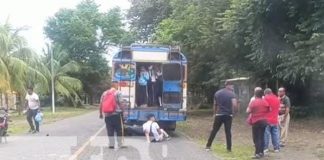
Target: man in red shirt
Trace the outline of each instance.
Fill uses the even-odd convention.
[[[268,120],[268,126],[266,127],[264,139],[265,139],[265,143],[264,150],[265,153],[268,152],[270,137],[271,135],[272,144],[274,148],[274,152],[279,152],[280,147],[279,146],[280,137],[279,132],[279,124],[278,117],[280,105],[280,102],[276,95],[275,96],[270,88],[266,88],[264,92],[265,96],[264,95],[264,100],[267,101],[270,107],[271,112],[269,113]]]

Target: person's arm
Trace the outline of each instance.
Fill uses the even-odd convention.
[[[152,142],[150,140],[149,132],[146,132],[145,130],[145,135],[148,143]]]
[[[26,93],[25,102],[25,108],[27,111],[28,107],[28,95]]]
[[[213,115],[216,115],[217,109],[217,104],[215,99],[214,98],[213,111]]]
[[[285,105],[284,103],[286,110],[285,108],[284,121],[285,121],[290,111],[291,103],[290,104],[290,99],[287,97],[286,96]]]
[[[148,81],[150,77],[148,72],[144,72],[144,78],[147,82]]]
[[[238,111],[238,100],[236,98],[232,98],[231,102],[232,100],[232,107],[233,113],[237,113]]]
[[[246,113],[251,113],[252,111],[252,101],[251,101],[248,106],[246,110]]]

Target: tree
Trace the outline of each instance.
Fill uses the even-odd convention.
[[[8,91],[16,91],[20,97],[25,93],[27,86],[31,85],[38,84],[46,89],[47,85],[47,81],[43,74],[38,71],[38,67],[39,63],[38,58],[32,50],[28,47],[26,42],[24,38],[19,35],[21,29],[13,29],[7,21],[4,25],[0,25],[0,92],[5,93]],[[8,102],[6,105],[8,106]]]
[[[127,42],[125,36],[128,33],[123,29],[122,16],[119,8],[114,8],[104,13],[100,13],[97,4],[92,0],[85,0],[77,5],[76,9],[62,9],[55,14],[55,16],[48,19],[47,24],[44,28],[46,34],[52,41],[54,45],[59,44],[67,51],[68,57],[66,63],[70,60],[73,60],[79,63],[83,74],[72,74],[82,81],[85,91],[90,97],[90,104],[94,101],[99,92],[100,92],[107,88],[103,88],[98,89],[100,82],[107,80],[109,69],[107,60],[102,56],[108,51],[106,51],[109,45],[118,45]]]
[[[72,105],[77,105],[77,103],[76,99],[80,99],[79,95],[82,90],[82,82],[78,79],[69,75],[75,73],[79,73],[80,69],[80,67],[77,62],[73,61],[69,61],[68,63],[61,63],[64,62],[68,58],[68,54],[59,45],[55,46],[53,46],[47,45],[47,47],[44,51],[45,56],[44,61],[44,68],[42,71],[43,73],[46,77],[49,83],[51,81],[52,76],[51,71],[51,53],[53,56],[53,70],[54,82],[55,94],[58,96],[62,96],[74,104]],[[46,92],[49,93],[51,92]]]
[[[147,41],[152,35],[155,31],[155,29],[162,20],[166,18],[170,15],[172,11],[171,7],[170,0],[132,0],[130,1],[132,5],[128,12],[127,16],[130,21],[131,26],[132,30],[137,32],[138,34],[137,36],[138,40],[143,41]]]

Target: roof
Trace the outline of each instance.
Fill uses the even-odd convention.
[[[230,82],[237,81],[243,81],[251,79],[248,77],[237,77],[239,78],[235,78],[224,80],[222,81],[232,81]]]

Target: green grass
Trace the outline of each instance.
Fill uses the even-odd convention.
[[[250,160],[253,152],[253,150],[252,146],[235,145],[235,143],[232,148],[232,152],[227,152],[226,147],[226,145],[222,144],[220,144],[216,142],[217,143],[213,143],[212,149],[213,153],[225,160]]]
[[[44,115],[42,125],[45,124],[51,123],[57,121],[71,117],[72,117],[84,114],[94,110],[94,108],[84,108],[64,107],[58,107],[56,108],[56,112],[54,115],[51,111],[51,108],[49,107],[45,107],[42,111]],[[26,115],[18,115],[18,113],[14,113],[10,114],[10,119],[8,133],[12,135],[15,135],[25,133],[28,131],[29,127],[29,126],[26,119]]]
[[[204,117],[208,117],[212,111],[209,109],[199,109],[201,110],[197,110],[189,112],[188,113],[188,118],[187,122],[177,123],[177,130],[184,134],[188,137],[194,141],[196,141],[202,148],[205,147],[206,141],[210,131],[210,127],[209,124],[206,128],[206,122],[210,121],[210,119],[204,119]],[[212,146],[212,152],[218,157],[225,160],[250,160],[254,152],[254,147],[250,144],[246,145],[246,141],[245,143],[240,141],[240,140],[236,142],[234,141],[238,139],[233,139],[233,141],[232,152],[227,152],[226,148],[225,141],[219,141],[216,137]],[[202,134],[197,134],[196,130],[197,131],[198,131]]]
[[[248,145],[236,144],[234,143],[232,147],[232,152],[227,152],[226,148],[226,144],[223,144],[226,142],[222,142],[218,141],[215,139],[214,143],[212,145],[212,152],[218,157],[219,157],[224,160],[250,160],[252,155],[253,152],[254,154],[254,150],[253,146]],[[197,137],[193,140],[196,141],[202,147],[204,147],[206,142],[206,137]],[[183,124],[182,123],[181,127],[182,132],[184,128],[189,127]]]

